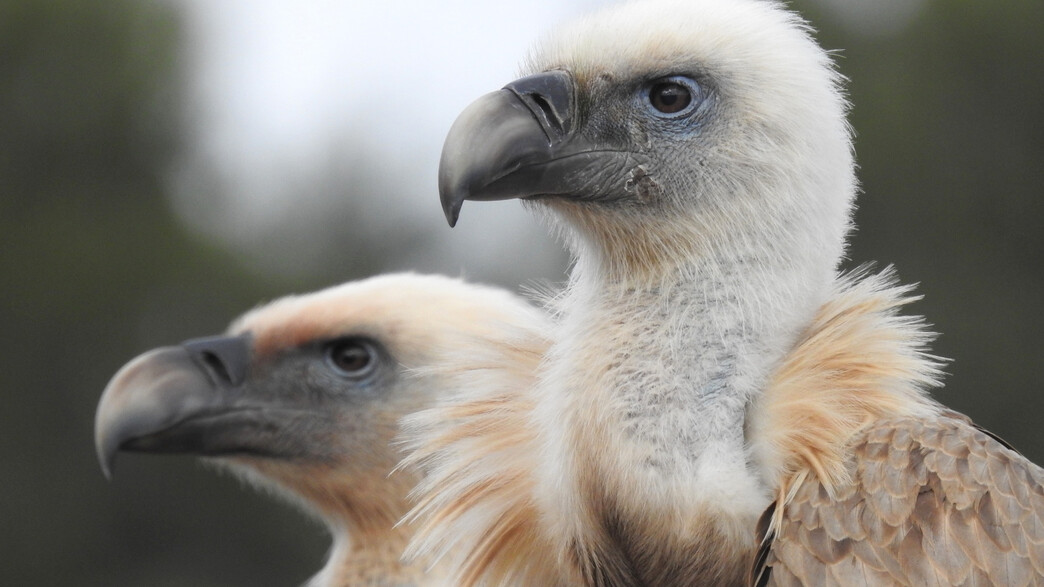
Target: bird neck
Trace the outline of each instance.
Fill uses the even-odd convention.
[[[382,476],[364,475],[360,478],[372,479],[372,488],[355,484],[354,491],[339,491],[344,498],[324,501],[326,509],[323,513],[334,539],[328,562],[322,571],[309,583],[310,587],[381,585],[421,586],[442,584],[446,574],[444,568],[426,559],[413,560],[408,563],[403,561],[403,555],[412,536],[413,528],[399,522],[409,509],[408,492],[417,483],[417,477],[405,470],[388,468]]]
[[[561,303],[562,320],[541,385],[547,400],[542,405],[541,421],[548,422],[548,449],[557,468],[550,468],[545,479],[564,489],[555,490],[545,483],[548,508],[561,514],[562,536],[585,534],[595,518],[620,520],[626,526],[654,521],[678,525],[664,532],[694,540],[696,520],[709,518],[722,522],[715,531],[739,544],[751,541],[748,530],[769,501],[770,491],[750,461],[745,439],[747,410],[830,291],[833,264],[796,266],[744,247],[741,241],[729,247],[707,248],[684,257],[657,258],[655,272],[627,271],[619,258],[607,266],[604,255],[578,255],[567,296]],[[568,515],[563,508],[573,508],[580,515]],[[598,506],[615,511],[598,513]]]
[[[308,587],[333,587],[361,585],[426,585],[435,575],[425,572],[425,564],[421,562],[406,564],[400,560],[411,535],[406,529],[390,527],[382,532],[361,535],[343,526],[334,530],[334,542],[327,563],[319,573],[309,581]]]
[[[369,471],[343,463],[296,464],[292,466],[268,459],[239,458],[236,469],[258,484],[267,487],[278,487],[282,493],[313,514],[327,526],[333,538],[333,543],[326,566],[306,584],[311,587],[382,584],[392,578],[391,584],[414,585],[424,584],[424,562],[407,565],[400,560],[411,535],[410,529],[397,523],[409,509],[407,494],[417,480],[416,476],[405,470],[394,470],[394,461],[376,459]]]
[[[625,280],[592,274],[578,264],[572,298],[566,301],[563,323],[568,348],[575,352],[572,362],[583,357],[586,372],[589,359],[599,360],[586,349],[598,348],[603,366],[597,373],[598,387],[613,397],[608,409],[620,408],[629,415],[618,424],[637,440],[648,436],[660,447],[683,445],[692,454],[684,460],[699,457],[700,446],[727,445],[736,451],[742,451],[745,408],[762,391],[773,369],[779,364],[828,295],[833,271],[804,271],[788,266],[773,266],[756,255],[739,252],[725,257],[719,254],[702,257],[689,264],[674,265],[657,280]]]

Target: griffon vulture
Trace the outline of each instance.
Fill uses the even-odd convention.
[[[862,584],[946,585],[1023,584],[1044,582],[1044,471],[926,394],[941,375],[921,319],[898,314],[913,297],[888,271],[838,275],[856,187],[852,146],[840,76],[804,21],[777,2],[750,0],[650,0],[613,6],[554,32],[531,52],[521,78],[475,101],[455,121],[444,146],[439,181],[443,205],[452,226],[464,201],[518,198],[545,215],[565,241],[575,262],[567,288],[555,302],[559,317],[535,387],[514,392],[514,409],[482,401],[483,389],[460,397],[458,406],[411,416],[412,461],[432,465],[411,517],[419,526],[411,552],[438,556],[455,545],[460,582],[611,585]]]
[[[118,451],[194,454],[212,458],[260,485],[277,489],[323,520],[333,534],[334,544],[326,567],[308,584],[315,586],[445,584],[441,568],[399,562],[408,538],[408,528],[395,526],[407,509],[407,493],[417,480],[414,471],[395,468],[399,457],[394,438],[402,415],[433,404],[460,372],[481,372],[488,381],[520,375],[525,385],[543,351],[545,315],[509,293],[444,277],[398,274],[350,283],[307,295],[287,297],[251,311],[234,322],[225,336],[191,340],[178,346],[155,349],[130,361],[111,380],[98,405],[95,434],[98,457],[107,476]]]

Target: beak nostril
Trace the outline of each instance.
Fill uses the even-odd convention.
[[[555,70],[527,76],[503,87],[516,95],[538,120],[553,143],[562,140],[572,132],[575,114],[574,93],[574,80],[568,72]]]
[[[544,113],[545,119],[549,125],[553,126],[558,133],[564,133],[562,122],[556,114],[553,107],[544,96],[536,93],[528,94],[536,106]]]
[[[221,383],[232,384],[232,378],[227,368],[218,355],[208,351],[204,351],[199,354],[203,364],[210,373],[210,374],[219,379]]]
[[[193,359],[215,384],[237,386],[243,382],[249,368],[251,353],[251,338],[249,334],[245,334],[233,337],[221,336],[189,340],[184,342],[181,346],[190,353]]]

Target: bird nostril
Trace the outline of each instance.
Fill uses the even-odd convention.
[[[231,384],[233,383],[231,375],[228,369],[219,356],[212,352],[208,351],[201,351],[200,357],[206,369],[221,382]]]
[[[546,121],[555,128],[556,131],[560,133],[565,132],[562,123],[549,101],[542,95],[536,93],[532,93],[527,95],[532,101],[543,113]]]
[[[532,112],[552,141],[561,140],[572,132],[574,109],[574,83],[570,73],[554,70],[523,77],[505,86],[504,89],[512,93]]]
[[[212,379],[215,384],[236,386],[244,382],[250,364],[251,352],[251,337],[249,333],[233,337],[221,336],[201,338],[183,342],[181,346],[189,353],[193,360]]]

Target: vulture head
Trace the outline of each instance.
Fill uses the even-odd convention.
[[[573,560],[590,584],[735,584],[753,545],[750,529],[771,500],[775,467],[751,458],[751,422],[774,375],[832,293],[856,188],[850,130],[841,78],[803,20],[775,0],[635,0],[611,6],[559,28],[537,44],[523,64],[524,76],[468,105],[449,131],[440,164],[439,191],[448,220],[454,223],[464,201],[519,198],[548,217],[570,249],[575,262],[567,288],[556,302],[560,318],[535,392],[541,399],[534,411],[542,427],[541,456],[549,464],[538,471],[535,493],[561,560]]]
[[[411,471],[395,470],[399,457],[395,441],[400,417],[428,406],[450,391],[438,373],[465,361],[470,351],[486,353],[507,344],[524,329],[541,325],[542,315],[511,293],[443,277],[402,274],[372,278],[305,295],[287,297],[248,312],[234,322],[225,335],[198,339],[144,353],[120,369],[103,392],[96,414],[95,441],[103,471],[109,476],[118,451],[199,455],[227,466],[259,485],[276,488],[325,520],[337,539],[330,563],[316,584],[337,585],[364,582],[370,572],[382,580],[413,582],[420,570],[399,568],[398,557],[408,538],[395,524],[407,509],[407,494],[417,479]]]
[[[463,201],[520,198],[551,212],[576,256],[589,253],[634,274],[635,265],[659,264],[703,254],[774,255],[783,262],[812,255],[810,264],[832,268],[841,254],[855,185],[850,137],[839,76],[800,18],[770,0],[647,0],[617,5],[553,32],[533,49],[523,68],[527,75],[474,102],[458,117],[446,140],[439,171],[439,187],[446,218],[454,225]]]

